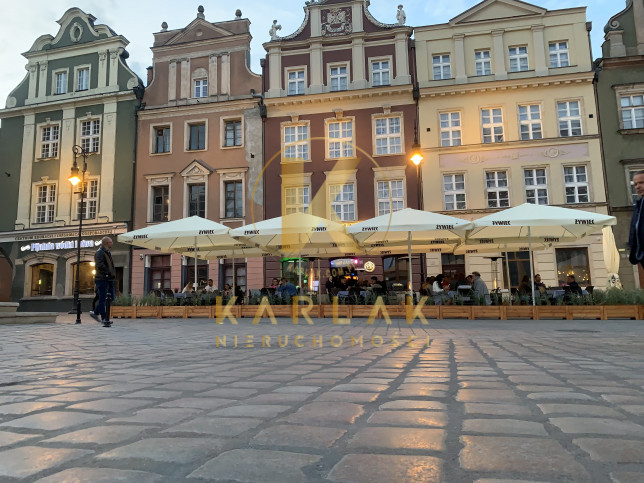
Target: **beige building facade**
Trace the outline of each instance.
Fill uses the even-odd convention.
[[[424,155],[423,184],[425,209],[472,220],[501,209],[527,203],[545,204],[608,213],[593,84],[593,75],[585,7],[551,11],[516,0],[485,0],[444,24],[415,28],[416,54],[420,92],[419,110],[420,140]],[[572,272],[580,284],[605,287],[607,275],[603,260],[601,232],[574,243],[559,243],[534,254],[534,268],[547,286],[560,286]],[[471,254],[460,256],[436,253],[427,254],[427,274],[480,271],[488,286],[517,287],[523,275],[530,273],[528,251],[510,252],[506,259],[496,258],[499,254]],[[510,282],[507,278],[506,260],[509,264]]]

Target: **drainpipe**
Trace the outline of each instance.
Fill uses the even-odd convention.
[[[145,88],[141,83],[132,89],[138,102],[135,106],[134,113],[134,120],[135,124],[134,133],[134,149],[132,167],[132,179],[131,200],[130,219],[128,223],[129,231],[133,231],[134,227],[135,207],[137,164],[138,127],[138,112],[145,109],[145,105],[142,101],[144,94]],[[132,275],[133,253],[133,245],[130,245],[129,250],[129,259],[128,282],[129,291],[132,293]]]
[[[607,211],[610,216],[612,213],[612,206],[611,206],[607,180],[607,169],[605,155],[604,142],[602,132],[601,118],[598,91],[599,73],[602,69],[601,64],[604,58],[599,58],[593,64],[594,73],[593,82],[593,90],[596,109],[598,132],[599,137],[604,186],[607,205]]]

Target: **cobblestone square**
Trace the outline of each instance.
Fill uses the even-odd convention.
[[[429,325],[410,325],[394,319],[392,324],[354,319],[350,325],[334,325],[330,319],[314,319],[314,325],[293,325],[290,319],[278,319],[278,325],[241,319],[237,325],[204,319],[118,320],[107,330],[89,319],[79,326],[73,324],[73,316],[61,315],[57,324],[0,326],[0,482],[208,482],[441,482],[470,483],[510,481],[545,482],[592,482],[644,481],[644,324],[640,321],[430,321]],[[289,343],[262,347],[263,336]]]

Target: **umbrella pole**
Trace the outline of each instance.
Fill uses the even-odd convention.
[[[301,256],[302,256],[300,252],[298,262],[298,267],[299,285],[300,293],[302,293],[302,274],[301,263],[302,259]]]
[[[413,306],[413,292],[412,269],[411,246],[411,231],[409,231],[408,234],[408,265],[409,287],[409,291],[411,299],[411,303]]]
[[[198,265],[197,261],[198,261],[197,255],[198,255],[197,241],[197,237],[195,237],[195,249],[194,256],[195,274],[194,291],[196,292],[198,285],[198,270],[197,272]]]
[[[320,264],[320,260],[319,257],[317,261],[318,275],[317,274],[318,282],[318,303],[320,303],[319,300],[319,298],[321,294],[321,279]]]
[[[509,301],[510,305],[512,305],[512,301],[511,282],[509,266],[509,252],[506,251],[505,254],[506,269],[508,285]]]
[[[236,295],[235,294],[235,283],[236,279],[235,274],[235,258],[234,247],[233,249],[232,269],[232,296]]]
[[[529,257],[530,267],[530,275],[532,294],[532,305],[534,306],[536,305],[535,294],[534,278],[533,259],[533,255],[531,245],[531,228],[532,227],[528,226]]]

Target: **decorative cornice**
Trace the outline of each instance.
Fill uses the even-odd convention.
[[[285,106],[292,106],[328,103],[337,103],[353,99],[376,98],[386,96],[411,94],[412,90],[412,85],[404,85],[402,86],[392,86],[389,88],[378,88],[380,87],[349,91],[332,92],[310,95],[290,96],[270,98],[266,98],[264,102],[268,107]],[[409,104],[413,104],[413,100],[410,96]]]

